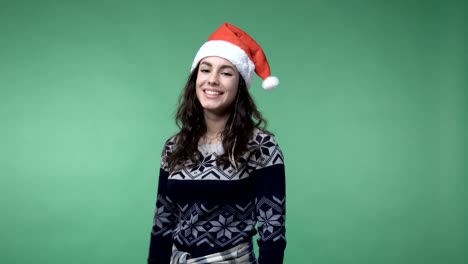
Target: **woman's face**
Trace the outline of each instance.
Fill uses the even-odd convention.
[[[240,75],[235,66],[227,60],[219,57],[206,57],[200,61],[196,83],[196,94],[199,101],[204,109],[205,113],[208,112],[218,115],[226,115],[230,105],[232,104],[235,99],[237,93]]]

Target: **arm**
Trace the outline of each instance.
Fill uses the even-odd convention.
[[[173,245],[172,237],[173,231],[176,225],[177,216],[175,208],[167,194],[167,181],[169,174],[169,169],[166,161],[166,157],[171,147],[166,142],[161,160],[161,166],[159,174],[156,208],[154,215],[154,220],[151,234],[149,251],[148,264],[169,264],[172,251],[172,243]]]
[[[284,251],[286,247],[285,228],[286,205],[285,184],[285,171],[283,155],[278,145],[272,136],[262,135],[260,139],[257,135],[256,141],[259,143],[254,155],[255,157],[256,169],[254,173],[256,194],[256,212],[257,216],[259,237],[258,241],[259,249],[259,264],[282,264],[284,257]]]

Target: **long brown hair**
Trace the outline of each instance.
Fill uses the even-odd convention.
[[[222,133],[222,144],[225,151],[217,160],[217,164],[224,164],[228,162],[235,166],[239,159],[248,149],[247,145],[253,135],[254,130],[257,128],[271,134],[270,132],[266,131],[267,122],[258,110],[254,101],[249,92],[244,79],[240,75],[237,94],[234,102],[230,107],[230,116]],[[198,65],[189,76],[188,80],[178,102],[178,109],[176,113],[176,123],[180,130],[175,137],[175,147],[171,153],[167,156],[167,161],[172,171],[177,165],[182,165],[185,161],[190,160],[195,164],[198,160],[198,144],[201,137],[205,134],[207,129],[205,122],[203,109],[196,95],[196,80],[199,67]]]

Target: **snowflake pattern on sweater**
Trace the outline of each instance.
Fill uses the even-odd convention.
[[[148,263],[169,263],[173,243],[180,250],[190,253],[193,258],[222,251],[249,240],[258,232],[259,263],[282,263],[286,245],[285,230],[285,174],[283,153],[273,136],[257,129],[247,146],[249,150],[239,159],[237,168],[228,163],[221,166],[216,166],[216,158],[224,153],[221,144],[199,145],[199,160],[195,165],[189,161],[182,167],[170,172],[166,158],[175,146],[174,138],[169,139],[165,144],[162,155],[155,214],[151,237]]]

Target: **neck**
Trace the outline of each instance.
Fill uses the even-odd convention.
[[[218,138],[223,131],[229,118],[229,114],[219,115],[213,113],[207,112],[205,112],[204,115],[205,122],[207,130],[204,136],[210,138],[214,138],[218,136]]]

